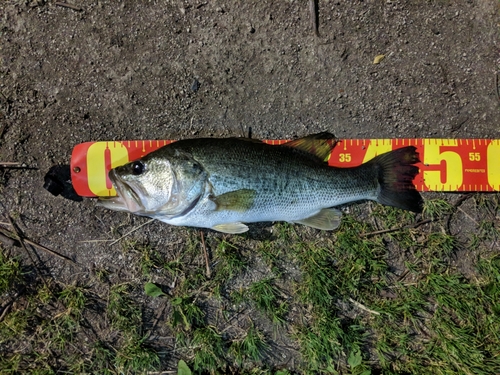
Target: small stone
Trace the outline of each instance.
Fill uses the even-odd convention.
[[[191,89],[193,92],[197,92],[199,90],[200,86],[200,85],[199,81],[195,78],[192,83],[191,85]]]

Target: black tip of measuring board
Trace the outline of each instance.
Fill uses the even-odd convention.
[[[71,181],[71,174],[69,165],[56,165],[51,167],[47,173],[44,178],[44,183],[43,187],[54,196],[60,195],[65,198],[70,200],[77,201],[81,201],[84,199],[77,194],[73,188]]]

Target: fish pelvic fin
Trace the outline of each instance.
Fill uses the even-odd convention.
[[[317,214],[307,218],[293,222],[309,226],[317,229],[324,230],[334,230],[340,225],[342,216],[342,212],[334,208],[327,208],[320,210]]]
[[[382,204],[391,206],[419,213],[422,212],[423,202],[422,197],[416,189],[413,180],[419,172],[419,168],[414,165],[420,161],[416,148],[412,146],[408,146],[385,153],[376,157],[365,164],[371,164],[375,168],[380,189],[376,201]]]
[[[313,155],[319,158],[321,161],[326,162],[328,159],[332,150],[335,146],[338,141],[333,134],[326,132],[322,132],[320,133],[314,134],[301,138],[284,143],[281,147],[288,147],[297,149]]]
[[[240,222],[236,222],[232,223],[229,223],[219,224],[212,227],[211,229],[221,232],[231,234],[238,234],[243,233],[249,230],[248,226]]]

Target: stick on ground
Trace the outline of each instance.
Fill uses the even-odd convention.
[[[318,0],[309,0],[309,8],[311,20],[312,28],[314,33],[316,37],[320,37],[319,30],[319,17],[318,4]]]
[[[110,243],[109,247],[117,243],[122,239],[126,237],[137,230],[149,224],[155,220],[156,219],[152,219],[136,227],[119,238]]]
[[[28,244],[59,258],[74,265],[79,265],[70,258],[57,252],[37,243],[26,238],[21,236],[14,226],[15,233],[11,232],[1,227],[0,230],[4,233],[0,233],[0,241],[7,245],[19,247],[24,243]],[[10,225],[13,226],[13,223]]]
[[[0,166],[3,167],[18,167],[22,166],[22,163],[18,162],[0,162]]]
[[[54,3],[56,4],[54,5],[58,6],[68,8],[78,12],[81,12],[82,10],[83,9],[79,7],[72,4],[67,3],[59,1],[58,1]]]
[[[204,235],[203,231],[200,231],[201,236],[202,248],[204,252],[205,261],[206,265],[206,274],[207,278],[210,278],[211,276],[211,271],[210,269],[208,255],[204,239]]]
[[[380,313],[376,311],[370,309],[366,307],[362,304],[358,302],[351,298],[347,299],[357,307],[362,310],[363,310],[372,314],[379,315],[380,315]]]

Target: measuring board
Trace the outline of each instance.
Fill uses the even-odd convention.
[[[354,167],[366,162],[378,155],[399,148],[412,145],[417,148],[421,162],[417,164],[420,171],[413,181],[418,191],[467,192],[489,192],[500,191],[500,140],[482,139],[420,139],[340,139],[328,158],[328,165],[336,167]],[[170,140],[134,140],[132,141],[104,141],[81,143],[73,149],[70,166],[72,183],[77,194],[83,197],[114,196],[116,192],[108,176],[110,169],[128,163],[174,141]],[[265,140],[264,142],[274,145],[284,144],[287,140]]]

